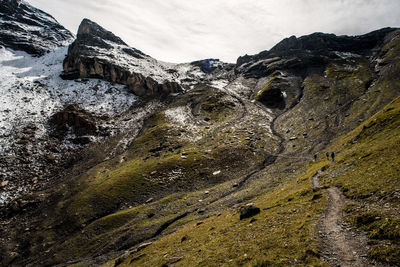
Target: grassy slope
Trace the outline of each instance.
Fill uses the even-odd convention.
[[[332,164],[327,174],[322,177],[323,184],[327,186],[335,185],[343,190],[346,196],[352,199],[353,203],[347,207],[348,217],[355,225],[367,231],[372,239],[370,243],[373,247],[370,253],[372,257],[392,264],[400,262],[400,133],[400,96],[389,105],[358,127],[332,146],[331,150],[339,151],[337,155],[337,164]]]
[[[388,106],[332,145],[329,149],[337,151],[337,163],[331,163],[326,160],[312,164],[304,174],[283,186],[278,186],[263,196],[252,201],[263,210],[252,223],[249,219],[240,221],[238,211],[234,209],[223,211],[220,216],[213,216],[205,220],[185,226],[176,232],[165,236],[148,247],[131,255],[124,261],[122,266],[156,266],[165,263],[170,259],[181,259],[175,266],[197,265],[202,266],[235,266],[239,265],[254,266],[305,264],[306,265],[323,265],[317,254],[318,240],[315,233],[315,227],[327,201],[324,193],[321,198],[316,197],[322,192],[312,192],[310,180],[317,170],[324,166],[329,166],[321,178],[324,186],[338,186],[345,192],[346,196],[352,199],[353,204],[346,208],[347,216],[355,225],[368,231],[373,246],[370,253],[371,257],[394,264],[399,258],[399,220],[398,216],[400,189],[400,96]]]
[[[395,217],[398,203],[399,176],[398,165],[399,160],[398,145],[400,133],[398,127],[398,99],[384,110],[391,109],[395,113],[387,115],[385,110],[381,112],[344,137],[337,138],[329,150],[338,151],[338,163],[333,164],[323,161],[311,166],[303,175],[295,179],[281,179],[279,183],[286,182],[283,186],[279,184],[264,196],[253,201],[261,208],[269,208],[255,217],[256,221],[250,224],[239,220],[237,210],[227,210],[220,216],[214,216],[204,221],[199,225],[194,224],[184,227],[179,231],[163,238],[144,250],[132,255],[123,264],[150,266],[165,263],[171,258],[183,257],[176,265],[256,265],[262,263],[276,265],[300,264],[313,265],[323,264],[314,253],[319,242],[315,237],[315,224],[322,212],[326,197],[310,201],[310,195],[300,193],[310,190],[309,178],[322,166],[330,165],[322,178],[325,186],[340,186],[355,203],[347,208],[349,220],[353,221],[355,225],[369,231],[371,238],[387,239],[384,241],[371,241],[372,248],[370,256],[377,259],[393,263],[396,259],[398,221]],[[282,130],[292,129],[288,136],[301,136],[306,130],[312,139],[336,128],[338,132],[330,138],[355,127],[359,124],[359,119],[366,120],[386,103],[398,95],[399,81],[397,73],[398,69],[399,31],[382,51],[383,59],[381,65],[380,78],[368,88],[374,75],[369,68],[367,60],[360,58],[351,58],[347,60],[338,60],[327,66],[325,76],[309,76],[304,83],[306,91],[303,98],[309,99],[303,112],[301,105],[294,108],[294,114],[298,108],[303,116],[295,116],[303,119],[305,128],[288,126],[294,123],[289,119],[286,125],[284,117]],[[362,219],[371,217],[371,210],[385,210],[385,214],[377,214],[372,221]],[[290,212],[291,219],[287,221],[288,211],[302,207],[309,212],[300,213]],[[362,131],[366,138],[348,143],[348,138],[359,135]],[[395,196],[389,208],[383,209],[389,196]],[[316,123],[324,118],[328,123],[322,127]],[[374,127],[368,125],[376,118],[380,118]],[[372,201],[380,200],[375,206],[368,202],[368,197]],[[324,107],[321,102],[329,103],[334,106]],[[286,116],[294,118],[290,111]],[[313,116],[317,122],[307,119]],[[366,132],[370,127],[376,130]],[[328,100],[324,99],[326,95],[330,96]],[[181,243],[183,237],[188,238]],[[327,95],[325,90],[331,90]],[[298,147],[306,146],[300,143]],[[304,239],[310,242],[300,242]],[[303,224],[308,226],[301,228]]]
[[[175,266],[226,266],[249,265],[265,265],[269,264],[280,265],[305,264],[324,265],[317,256],[317,239],[314,232],[315,227],[319,220],[319,215],[323,209],[326,197],[314,197],[320,193],[312,191],[309,180],[324,163],[312,165],[307,172],[295,180],[283,186],[276,187],[269,193],[252,201],[257,206],[263,210],[252,219],[239,220],[238,209],[229,209],[219,214],[183,227],[176,232],[162,238],[148,247],[129,257],[122,266],[159,266],[176,257],[183,258]]]
[[[199,113],[200,120],[206,117],[211,120],[195,129],[179,125],[167,119],[165,112],[161,112],[148,121],[144,130],[125,153],[90,169],[75,182],[71,194],[58,204],[57,215],[46,221],[46,227],[57,224],[63,219],[71,229],[76,226],[75,234],[60,245],[54,262],[61,262],[66,260],[105,253],[124,247],[129,247],[142,240],[150,238],[163,223],[189,210],[196,210],[199,199],[207,199],[204,195],[204,187],[211,191],[210,198],[214,194],[223,194],[223,189],[214,187],[228,181],[226,188],[232,188],[232,181],[248,173],[252,169],[263,162],[264,155],[253,151],[261,148],[253,135],[262,136],[266,133],[264,129],[252,129],[255,133],[249,134],[246,125],[235,125],[235,129],[213,130],[235,119],[241,112],[240,105],[225,94],[208,87],[201,87],[192,91],[176,102],[171,109],[185,107],[193,95],[204,97]],[[44,242],[52,242],[53,234],[50,230],[43,233]],[[275,141],[265,136],[263,140],[271,140],[267,149],[276,149]],[[200,139],[192,138],[193,132],[204,137]],[[154,199],[149,203],[145,203],[149,197]],[[186,158],[181,157],[183,152],[187,153]],[[185,221],[193,220],[191,215]],[[212,174],[216,171],[222,171],[216,175]]]
[[[66,217],[84,228],[63,244],[57,257],[59,261],[100,254],[114,249],[129,248],[132,244],[127,239],[134,237],[135,242],[150,236],[162,223],[187,210],[187,202],[194,203],[204,198],[204,191],[198,189],[228,180],[246,173],[242,166],[262,161],[262,157],[248,150],[246,138],[250,137],[246,127],[233,133],[224,130],[217,134],[211,129],[232,119],[232,113],[240,113],[228,102],[218,103],[223,96],[206,93],[201,117],[209,117],[214,124],[211,128],[201,127],[200,133],[207,137],[197,142],[181,141],[180,136],[190,133],[182,132],[166,120],[163,113],[158,114],[148,124],[146,129],[125,154],[93,168],[80,178],[72,198],[59,203],[59,216]],[[151,266],[164,263],[175,257],[184,257],[176,264],[185,266],[194,264],[203,265],[291,265],[296,263],[310,265],[323,265],[317,254],[318,240],[315,233],[315,227],[324,208],[326,197],[322,192],[312,192],[309,180],[317,170],[330,163],[324,161],[308,166],[305,172],[297,177],[287,176],[279,169],[262,180],[275,181],[263,195],[251,201],[263,209],[252,224],[249,220],[240,221],[237,209],[225,210],[220,216],[214,215],[198,224],[199,216],[190,216],[179,222],[180,230],[164,237],[147,248],[129,257],[124,263],[128,264],[134,258],[145,255],[131,264]],[[379,122],[375,127],[367,125],[365,129],[377,129],[372,132],[364,130],[365,138],[361,138],[355,143],[348,143],[346,137],[338,140],[330,149],[338,152],[339,163],[331,164],[323,178],[325,185],[334,185],[342,187],[348,196],[354,198],[354,205],[348,207],[349,217],[357,225],[382,238],[391,237],[389,243],[378,242],[370,254],[379,259],[396,259],[396,234],[386,234],[381,228],[396,229],[397,223],[392,206],[378,216],[384,220],[364,223],[363,216],[369,218],[367,213],[372,209],[379,211],[386,201],[382,201],[386,193],[398,196],[396,192],[389,192],[384,188],[398,188],[398,170],[387,162],[398,162],[398,156],[395,152],[397,131],[395,126],[391,139],[379,134],[386,127]],[[294,123],[297,127],[290,127],[290,120],[281,127],[292,131],[285,136],[301,136],[306,129],[314,128],[314,132],[309,132],[309,139],[316,137],[331,125],[317,126],[318,116],[329,118],[331,110],[314,110],[324,99],[322,91],[330,89],[334,92],[328,102],[334,105],[348,100],[339,98],[348,94],[355,98],[363,93],[372,75],[365,60],[359,59],[348,72],[347,62],[338,61],[328,67],[326,77],[318,76],[308,77],[305,82],[306,91],[304,97],[316,98],[303,111],[300,106],[295,107],[294,114],[287,113],[288,117],[305,119]],[[360,100],[350,106],[351,115],[343,119],[346,129],[341,129],[339,133],[355,127],[361,113],[366,119],[384,103],[398,92],[399,79],[394,74],[392,59],[397,57],[398,53],[393,53],[400,45],[386,48],[384,62],[390,69],[385,69],[385,73]],[[165,148],[148,159],[149,150],[167,142],[173,146],[182,145],[172,152]],[[373,165],[386,175],[377,179],[374,175],[368,178],[369,184],[362,180],[364,172],[371,172]],[[184,172],[180,179],[165,183],[165,173],[177,172],[176,165]],[[168,188],[173,186],[184,187],[193,193],[177,193],[168,196]],[[376,141],[374,157],[357,152],[368,150],[370,143]],[[224,177],[213,177],[212,172],[226,166],[232,166],[223,170]],[[137,206],[151,196],[156,196],[156,202]],[[297,147],[304,148],[308,143],[299,138]],[[359,175],[359,179],[349,179],[346,172]],[[381,201],[376,207],[367,203],[377,199]],[[397,117],[387,122],[388,128],[397,121]],[[188,159],[182,159],[180,152],[188,152]],[[248,200],[253,188],[249,187],[249,192],[242,198]],[[358,128],[346,136],[356,135],[357,131],[363,131]],[[190,99],[185,99],[176,105],[186,104]],[[393,198],[395,208],[399,198]],[[199,93],[193,90],[188,96]],[[235,167],[232,162],[243,164]],[[239,139],[231,139],[235,133]],[[206,176],[206,184],[200,183]],[[295,116],[297,111],[304,116]],[[316,121],[308,120],[313,115]],[[200,182],[192,187],[193,181]],[[156,214],[151,219],[148,214]],[[213,182],[208,179],[219,178]],[[388,152],[380,154],[382,149]],[[347,157],[353,160],[343,161]],[[160,188],[167,188],[161,193]]]

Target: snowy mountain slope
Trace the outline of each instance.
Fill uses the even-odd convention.
[[[30,5],[24,1],[18,0],[0,0],[0,45],[16,50],[21,50],[33,55],[42,55],[51,50],[57,47],[65,45],[72,41],[74,35],[62,26],[50,15]]]
[[[61,47],[41,57],[33,57],[29,54],[4,48],[0,49],[0,92],[1,96],[0,121],[0,153],[8,157],[15,157],[16,147],[23,137],[27,126],[31,125],[35,128],[33,138],[36,140],[47,137],[49,133],[48,119],[55,113],[60,110],[67,104],[76,104],[82,109],[96,116],[111,117],[129,109],[138,98],[128,91],[123,85],[112,85],[107,82],[99,80],[69,81],[62,80],[59,76],[62,70],[62,62],[65,56],[67,47]],[[18,170],[11,170],[9,166],[2,169],[1,173],[3,180],[12,180],[14,176],[18,174]],[[69,144],[67,138],[65,145]]]

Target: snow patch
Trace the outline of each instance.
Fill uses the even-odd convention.
[[[353,53],[347,52],[340,52],[336,51],[335,54],[341,58],[343,59],[352,58],[358,58],[362,57],[361,55]]]
[[[189,115],[191,111],[190,110],[188,107],[184,106],[180,106],[178,107],[166,110],[165,112],[165,116],[170,120],[175,123],[182,125],[186,125],[191,124],[192,120],[192,119]]]
[[[229,83],[229,81],[225,80],[214,80],[212,81],[211,82],[211,86],[212,86],[219,89],[224,89]]]

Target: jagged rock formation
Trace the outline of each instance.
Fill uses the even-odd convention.
[[[20,0],[0,0],[0,45],[16,50],[21,50],[33,55],[39,56],[55,48],[66,44],[72,41],[73,35],[56,21],[52,16],[40,10],[35,8]]]
[[[63,63],[64,71],[62,77],[67,79],[86,78],[97,78],[116,83],[127,85],[130,90],[139,96],[156,96],[162,94],[178,93],[182,91],[181,87],[177,82],[163,79],[167,75],[163,75],[164,70],[160,68],[155,60],[138,50],[129,47],[121,39],[90,20],[84,19],[79,27],[76,40],[71,45],[68,50],[68,54]],[[133,68],[133,64],[141,64],[142,63],[148,66],[143,66],[143,70],[137,68]]]
[[[351,37],[349,36],[337,36],[333,34],[316,33],[298,38],[292,36],[283,40],[268,51],[264,51],[252,56],[246,55],[238,58],[236,66],[236,72],[244,75],[247,77],[261,77],[266,76],[280,69],[285,69],[305,77],[311,72],[316,69],[323,70],[326,65],[331,61],[341,57],[340,53],[351,53],[371,57],[376,56],[385,40],[390,39],[390,34],[395,30],[392,28],[386,28],[363,35]]]

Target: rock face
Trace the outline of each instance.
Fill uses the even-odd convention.
[[[40,56],[44,54],[48,51],[60,46],[65,45],[72,41],[73,35],[56,21],[52,16],[42,11],[31,6],[24,1],[16,0],[0,0],[0,45],[15,50],[21,50],[33,55]]]
[[[263,51],[253,56],[247,55],[238,58],[235,70],[236,74],[242,74],[248,78],[257,78],[264,77],[271,74],[275,71],[285,69],[304,77],[318,69],[322,71],[329,62],[340,57],[339,53],[351,53],[364,56],[372,56],[376,50],[384,41],[386,37],[396,30],[392,28],[383,28],[383,29],[359,36],[337,36],[333,34],[316,33],[298,38],[294,36],[284,39],[268,51]]]
[[[103,79],[110,82],[127,85],[132,92],[139,96],[153,96],[180,92],[182,89],[178,82],[171,80],[165,80],[169,75],[156,60],[136,49],[128,47],[126,43],[109,31],[106,30],[97,24],[85,18],[79,27],[76,40],[70,45],[67,56],[64,61],[63,66],[64,71],[61,77],[65,79],[88,78],[96,78]]]
[[[50,124],[54,127],[53,134],[55,137],[62,138],[69,134],[73,134],[74,136],[73,142],[76,143],[83,144],[88,143],[87,136],[92,136],[97,134],[97,128],[94,120],[90,114],[83,110],[80,110],[77,105],[68,105],[60,111],[54,114],[50,119]]]

